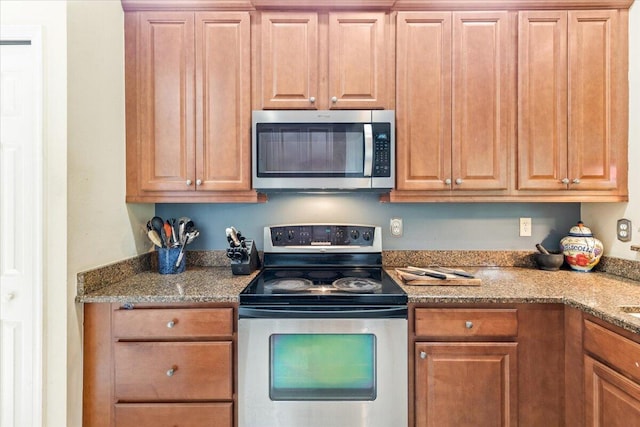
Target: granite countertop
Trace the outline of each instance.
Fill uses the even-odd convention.
[[[605,273],[595,272],[583,273],[566,270],[552,272],[523,267],[463,267],[482,280],[481,286],[416,286],[402,285],[411,303],[562,303],[579,309],[632,332],[640,334],[640,319],[626,313],[620,306],[640,306],[640,282]],[[178,275],[162,275],[152,270],[138,272],[106,286],[79,292],[76,301],[82,303],[121,302],[159,302],[163,303],[182,302],[215,302],[236,303],[240,292],[259,272],[248,275],[233,275],[229,267],[202,267],[195,266]],[[387,268],[388,273],[401,284],[393,268]]]
[[[85,303],[114,302],[129,302],[133,303],[150,302],[214,302],[237,303],[240,293],[259,272],[256,271],[248,275],[233,275],[229,267],[196,267],[188,267],[185,272],[178,274],[160,274],[155,271],[142,271],[115,283],[78,295],[75,301]]]
[[[629,315],[622,307],[640,307],[640,282],[605,273],[596,272],[584,273],[567,270],[553,271],[545,271],[532,268],[512,267],[463,267],[465,271],[472,273],[481,280],[481,286],[417,286],[401,285],[408,295],[410,302],[417,303],[562,303],[579,309],[632,332],[640,334],[640,318]],[[395,271],[388,269],[389,274],[401,283]]]

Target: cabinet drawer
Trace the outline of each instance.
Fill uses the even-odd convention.
[[[151,401],[232,400],[232,342],[117,342],[114,349],[115,371],[115,393],[117,401],[130,401],[134,402]]]
[[[636,381],[640,381],[640,344],[621,336],[610,330],[600,326],[590,321],[584,320],[584,347],[586,351],[605,361],[613,367],[623,373],[633,377]]]
[[[220,336],[229,337],[233,335],[233,308],[216,308],[184,309],[135,309],[131,310],[119,309],[114,312],[113,321],[114,337],[121,339],[133,339],[138,338],[147,340],[160,339],[168,339],[207,338]]]
[[[415,332],[417,336],[432,337],[487,337],[491,338],[502,337],[516,337],[518,332],[517,309],[466,309],[448,308],[444,309],[426,308],[416,308],[414,317],[415,323]]]
[[[119,427],[173,426],[180,427],[233,427],[233,404],[229,402],[220,403],[146,404],[115,404],[115,424]]]

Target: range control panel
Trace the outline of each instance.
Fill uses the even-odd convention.
[[[372,246],[375,235],[375,227],[371,226],[353,225],[292,225],[290,226],[280,226],[270,227],[270,232],[272,245],[280,247],[287,246],[345,246],[351,245],[364,246]]]

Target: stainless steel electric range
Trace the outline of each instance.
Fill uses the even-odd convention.
[[[265,227],[263,271],[240,293],[238,341],[238,402],[239,426],[318,427],[377,427],[407,424],[408,391],[407,374],[407,294],[382,269],[382,235],[380,227],[363,225],[307,224]]]

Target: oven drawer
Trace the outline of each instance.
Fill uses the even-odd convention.
[[[448,337],[455,338],[473,337],[494,338],[512,338],[517,336],[518,330],[517,309],[485,309],[451,308],[438,309],[434,308],[416,308],[414,317],[415,331],[416,336],[442,338]]]
[[[137,404],[115,404],[115,424],[119,427],[173,426],[206,427],[233,427],[233,405],[230,401],[221,403],[191,403]]]
[[[160,339],[186,339],[220,337],[230,337],[233,333],[233,308],[210,308],[160,309],[146,309],[142,308],[130,310],[120,309],[115,311],[113,317],[113,331],[115,339],[143,339],[147,340]]]
[[[129,401],[133,402],[152,401],[222,400],[232,400],[232,342],[116,342],[114,351],[115,369],[115,395],[117,401]]]

